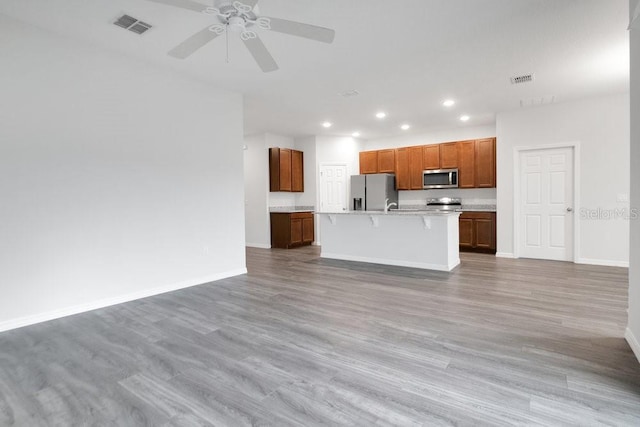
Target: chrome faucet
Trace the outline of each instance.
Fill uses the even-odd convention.
[[[398,206],[396,202],[393,202],[389,203],[389,199],[387,197],[385,200],[385,205],[384,212],[387,213],[389,209],[393,206]]]

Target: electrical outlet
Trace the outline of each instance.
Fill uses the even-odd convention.
[[[210,250],[209,248],[210,247],[205,245],[204,247],[203,245],[203,254],[208,255]]]

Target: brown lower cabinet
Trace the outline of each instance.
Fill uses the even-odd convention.
[[[271,231],[271,247],[288,249],[294,247],[313,244],[314,238],[314,216],[313,212],[298,212],[294,213],[270,213]]]
[[[463,212],[459,219],[459,246],[461,251],[468,251],[490,253],[496,253],[496,213],[492,212]]]

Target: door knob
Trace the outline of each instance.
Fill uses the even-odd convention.
[[[568,212],[573,212],[573,208],[569,207],[565,210]]]

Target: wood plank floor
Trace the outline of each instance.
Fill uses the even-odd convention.
[[[462,264],[452,274],[320,259],[318,248],[308,247],[294,250],[248,249],[248,275],[170,293],[0,334],[0,426],[99,425],[103,426],[286,425],[428,426],[437,425],[640,425],[640,365],[622,337],[626,323],[627,270],[542,261],[497,259],[488,255],[462,254]]]

